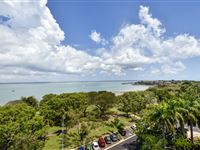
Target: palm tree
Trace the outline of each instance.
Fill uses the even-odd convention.
[[[171,133],[173,133],[173,137],[175,141],[175,129],[177,125],[181,125],[182,133],[184,133],[184,125],[186,122],[190,126],[191,138],[192,144],[193,142],[193,128],[196,124],[200,125],[200,121],[198,121],[198,118],[200,118],[200,105],[199,92],[198,94],[199,87],[190,86],[185,88],[183,89],[185,90],[180,90],[180,92],[169,96],[162,95],[162,102],[161,100],[159,104],[153,105],[153,107],[148,107],[150,108],[148,113],[146,117],[149,122],[153,122],[154,126],[155,127],[162,130],[163,139],[165,140],[165,138],[166,132]],[[165,143],[163,146],[165,147]]]
[[[188,88],[184,94],[182,95],[183,103],[183,107],[186,111],[183,112],[183,116],[184,116],[185,123],[189,123],[188,124],[190,127],[191,140],[193,144],[193,126],[197,126],[196,125],[198,121],[198,116],[200,112],[200,106],[199,95],[197,91],[197,89],[193,88]]]
[[[197,115],[199,112],[198,106],[200,109],[200,104],[195,101],[191,101],[187,100],[186,102],[185,100],[184,107],[187,111],[183,114],[185,118],[184,117],[186,124],[187,122],[190,127],[190,130],[191,140],[193,144],[193,126],[196,126],[198,120],[197,119]]]
[[[154,121],[155,124],[162,129],[162,133],[164,140],[166,132],[171,133],[172,133],[173,137],[174,140],[175,138],[175,129],[178,124],[184,124],[184,119],[182,115],[182,113],[184,110],[185,109],[181,108],[181,101],[175,97],[171,97],[170,99],[166,100],[166,101],[154,106],[151,113],[149,115],[149,119],[153,121]]]
[[[114,118],[113,122],[112,120],[111,122],[111,126],[117,129],[121,129],[124,128],[125,125],[121,122],[120,121],[118,118]]]
[[[169,105],[165,102],[163,102],[158,105],[154,105],[156,106],[151,110],[153,111],[149,114],[148,118],[156,124],[154,125],[160,126],[160,127],[162,130],[163,139],[165,139],[165,137],[166,131],[170,131],[168,132],[174,131],[174,123],[176,122],[174,116],[172,115],[173,113],[172,109],[171,111]],[[165,147],[165,143],[163,146]]]
[[[185,112],[185,109],[181,107],[182,101],[178,99],[175,97],[174,98],[169,100],[170,101],[167,101],[168,108],[170,111],[171,116],[175,119],[173,121],[172,123],[174,127],[174,128],[171,128],[174,130],[172,130],[174,138],[175,139],[175,126],[176,128],[178,124],[182,126],[184,126],[184,119],[182,113]]]

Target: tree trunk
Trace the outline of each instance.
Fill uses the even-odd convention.
[[[88,108],[84,109],[83,114],[84,117],[86,117],[86,113],[87,109]]]
[[[180,126],[182,135],[186,134],[185,133],[184,128],[184,123],[182,122],[180,122]]]
[[[129,118],[129,112],[126,112],[126,117]]]
[[[3,145],[2,150],[8,150],[8,149],[10,146],[11,141],[10,140],[6,140],[5,144]]]
[[[192,145],[193,143],[193,125],[191,121],[190,123],[190,130]]]
[[[8,149],[6,143],[4,146],[3,144],[2,150],[7,150]]]
[[[163,129],[162,130],[163,138],[165,141],[165,124],[163,122]],[[165,143],[163,143],[163,147],[165,150]]]
[[[99,107],[101,108],[99,108],[100,112],[100,118],[104,117],[105,116],[105,112],[104,108]]]

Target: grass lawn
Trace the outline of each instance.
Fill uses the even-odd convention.
[[[109,125],[107,122],[101,121],[103,122],[93,122],[93,128],[92,126],[87,137],[84,142],[85,144],[94,140],[106,134],[108,134],[117,130],[110,126]],[[67,145],[77,147],[75,146],[82,144],[80,143],[76,142],[79,136],[78,137],[78,132],[77,128],[73,127],[75,128],[71,128],[68,132],[66,140],[67,144]],[[67,147],[68,149],[70,148],[68,147]]]
[[[114,107],[112,108],[108,111],[112,114],[123,114],[125,113],[119,110],[118,109],[117,107]]]
[[[48,138],[45,143],[45,148],[44,146],[43,150],[60,150],[61,145],[60,142],[61,144],[60,137],[56,135],[54,136],[52,136],[48,137]]]
[[[47,132],[49,135],[45,143],[45,148],[44,146],[43,150],[60,150],[61,145],[60,136],[54,133],[57,131],[62,129],[60,128],[62,127],[55,126],[53,127],[49,127],[47,128]]]
[[[53,126],[55,127],[48,127],[47,129],[47,133],[53,133],[57,131],[62,129],[62,128],[58,126]]]
[[[90,142],[94,140],[97,140],[100,136],[104,136],[104,135],[112,133],[116,133],[117,131],[117,129],[112,126],[111,125],[111,121],[115,120],[114,119],[114,117],[112,117],[107,121],[95,122],[94,125],[95,123],[95,128],[92,128],[89,133],[88,138],[87,136],[86,142],[87,144],[87,141]],[[75,138],[71,136],[74,135],[78,133],[77,130],[77,128],[73,128],[69,130],[70,136],[71,134],[70,138],[67,139],[68,142],[70,143],[70,142],[74,143],[75,140],[72,139]],[[126,127],[132,125],[131,121],[130,123],[130,118],[123,117],[119,117],[120,122],[124,124],[125,126]]]
[[[121,123],[122,123],[126,126],[124,127],[130,127],[133,123],[131,118],[124,117],[120,117],[119,119]]]
[[[109,120],[105,121],[93,122],[93,124],[94,126],[90,129],[89,134],[86,140],[86,143],[90,141],[90,142],[97,139],[101,136],[114,132],[117,132],[117,129],[112,126],[110,122],[114,120],[114,117],[111,115],[110,116]],[[46,140],[45,146],[43,150],[58,150],[62,147],[61,146],[60,136],[55,134],[50,134],[47,141]],[[78,130],[77,132],[77,127],[73,127],[75,128],[71,128],[68,132],[69,136],[68,134],[66,141],[66,142],[71,146],[66,148],[69,149],[73,147],[75,147],[80,144],[74,142],[78,139],[77,138]],[[122,123],[126,126],[124,127],[128,127],[132,125],[131,118],[128,118],[121,116],[119,117],[118,117],[121,123]],[[53,133],[61,129],[61,127],[51,127],[47,129],[48,133]],[[110,110],[110,114],[118,114],[122,114],[124,113],[120,111],[115,108],[113,108]],[[90,109],[92,109],[91,107]]]

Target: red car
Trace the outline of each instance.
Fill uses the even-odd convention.
[[[101,147],[105,147],[105,141],[103,137],[100,137],[98,141],[99,146]]]

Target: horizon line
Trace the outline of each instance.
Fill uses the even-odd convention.
[[[177,81],[200,81],[200,80],[188,79],[190,80],[186,79],[149,79],[151,80],[147,79],[123,79],[119,80],[80,80],[64,81],[22,81],[6,82],[0,82],[0,84],[29,84],[34,83],[32,84],[36,83],[34,84],[41,83],[63,83],[78,82],[115,82],[126,81],[124,82],[131,81],[174,81],[172,80]]]

